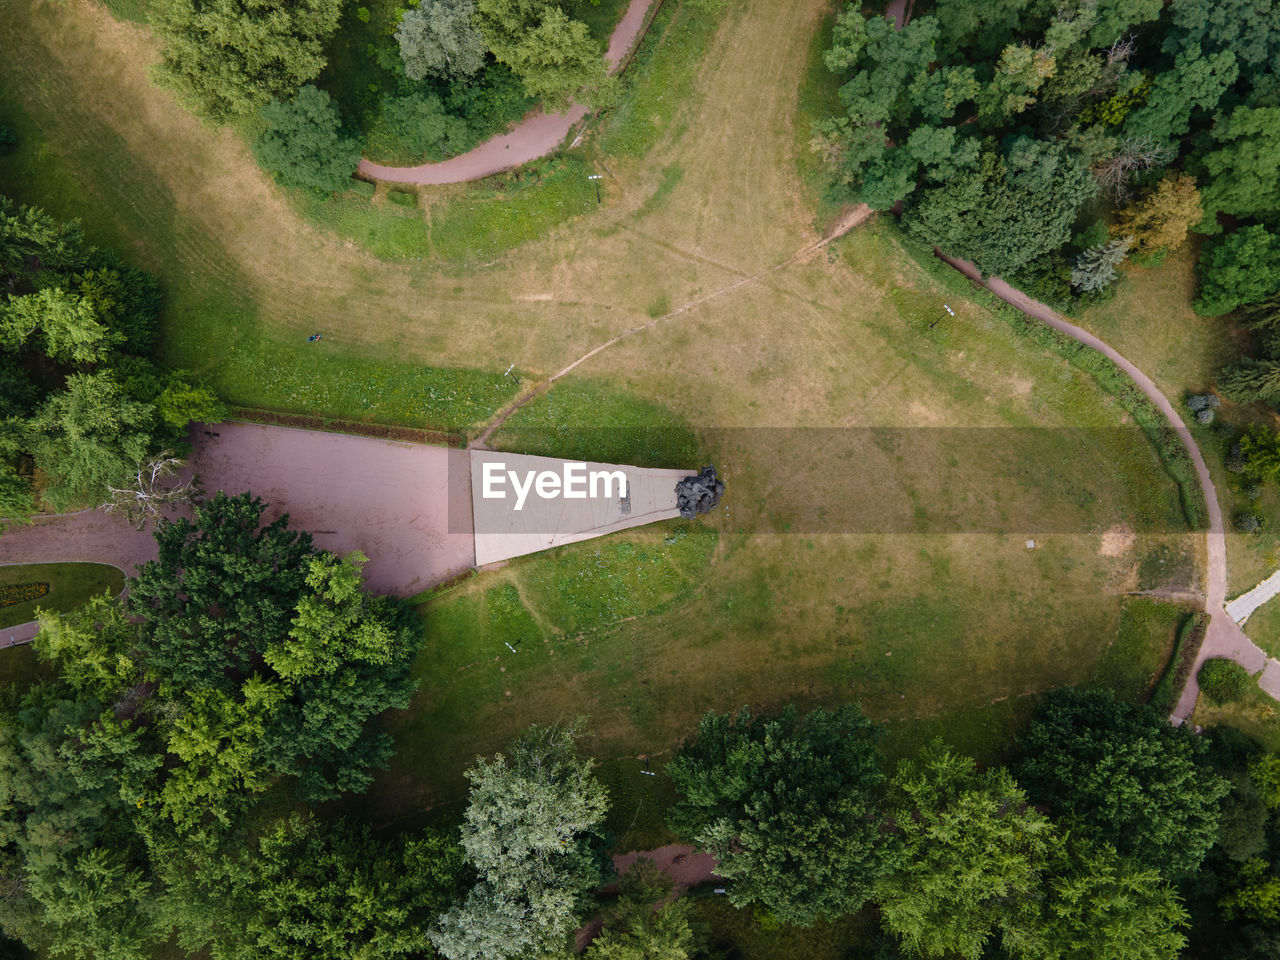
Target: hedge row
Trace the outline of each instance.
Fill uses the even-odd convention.
[[[1210,619],[1209,614],[1202,610],[1188,616],[1179,627],[1171,657],[1165,670],[1149,699],[1149,705],[1160,715],[1171,714],[1188,680],[1204,639]]]

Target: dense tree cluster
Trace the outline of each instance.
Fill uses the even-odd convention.
[[[855,708],[762,718],[708,715],[668,768],[682,796],[670,815],[676,834],[717,855],[734,904],[754,907],[775,920],[804,925],[854,911],[867,899],[877,903],[882,925],[907,956],[979,960],[994,943],[1018,960],[1096,960],[1099,956],[1171,960],[1183,949],[1188,914],[1172,882],[1193,874],[1215,841],[1230,784],[1209,766],[1207,745],[1143,708],[1120,703],[1109,695],[1064,693],[1051,696],[1027,733],[1022,786],[1006,768],[978,769],[972,760],[935,743],[902,762],[885,783],[873,728]]]
[[[149,357],[156,338],[160,296],[156,280],[87,243],[77,223],[61,223],[36,207],[22,206],[0,196],[0,517],[22,517],[35,510],[34,469],[42,471],[49,480],[39,493],[50,506],[60,510],[101,502],[108,484],[125,480],[148,455],[163,447],[181,445],[191,420],[221,420],[226,410],[216,397],[182,372],[163,372]]]
[[[915,239],[976,262],[984,271],[1011,276],[1038,295],[1060,301],[1096,295],[1109,284],[1127,243],[1148,259],[1183,244],[1188,229],[1223,235],[1209,242],[1201,259],[1200,311],[1214,315],[1265,299],[1280,287],[1280,267],[1270,261],[1280,207],[1280,81],[1274,52],[1280,47],[1280,19],[1268,0],[997,0],[981,4],[940,0],[901,27],[850,4],[837,20],[826,64],[842,78],[842,114],[818,126],[814,145],[830,162],[840,194],[885,210],[901,203],[903,227]],[[1118,244],[1105,244],[1105,224]]]
[[[37,648],[58,674],[0,705],[0,925],[40,949],[81,957],[141,958],[165,940],[220,960],[338,956],[368,959],[439,955],[450,960],[519,960],[570,955],[574,932],[595,912],[601,917],[587,960],[688,960],[704,956],[705,932],[669,878],[643,857],[619,880],[617,897],[601,904],[601,885],[610,880],[607,793],[578,749],[582,723],[530,727],[498,755],[476,759],[460,831],[377,836],[352,816],[323,819],[297,806],[363,787],[386,750],[370,721],[385,706],[404,706],[420,629],[399,603],[364,593],[357,564],[314,549],[308,535],[263,520],[260,501],[219,495],[189,521],[161,525],[160,557],[131,582],[127,605],[102,597],[74,614],[45,616]],[[680,796],[668,815],[677,836],[715,854],[732,902],[768,926],[807,925],[848,915],[872,901],[885,936],[867,957],[1175,960],[1188,946],[1188,930],[1232,960],[1262,960],[1280,939],[1280,881],[1271,847],[1280,795],[1280,759],[1228,730],[1204,740],[1110,694],[1064,691],[1048,696],[1022,738],[1018,765],[983,769],[936,740],[886,776],[876,728],[856,707],[765,715],[709,713],[667,767]]]
[[[345,956],[377,958],[420,954],[429,925],[447,905],[463,865],[455,846],[437,836],[394,842],[375,841],[357,824],[298,817],[264,824],[264,811],[364,790],[390,753],[390,739],[373,721],[386,709],[404,709],[415,686],[408,668],[421,643],[421,625],[400,601],[364,592],[357,555],[343,559],[313,548],[309,534],[289,530],[285,517],[264,525],[262,501],[219,494],[196,509],[194,519],[162,523],[156,533],[160,555],[129,582],[127,602],[103,595],[71,614],[42,613],[36,648],[57,676],[7,700],[0,711],[0,867],[7,896],[0,900],[0,922],[9,933],[76,957],[142,957],[176,930],[182,946],[221,958]]]
[[[260,115],[267,128],[254,145],[261,164],[286,185],[328,193],[344,188],[366,147],[379,159],[403,163],[437,160],[467,150],[541,102],[549,109],[564,109],[572,97],[591,104],[604,103],[610,92],[602,43],[592,37],[587,24],[569,15],[559,0],[423,0],[406,6],[385,1],[351,8],[339,0],[156,0],[148,16],[165,44],[159,75],[177,88],[197,113],[218,122]],[[377,43],[351,43],[340,70],[383,77],[385,82],[358,83],[327,70],[334,44],[343,45],[342,33],[369,33],[376,26]]]

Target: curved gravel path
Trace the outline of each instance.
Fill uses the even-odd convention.
[[[421,184],[443,184],[477,180],[514,168],[553,152],[588,111],[584,106],[574,104],[564,112],[547,114],[540,110],[530,115],[509,132],[492,138],[468,152],[438,163],[407,167],[384,166],[362,158],[357,170],[358,175],[389,182]],[[611,36],[606,56],[610,73],[614,73],[627,55],[645,24],[647,14],[654,0],[632,0]]]
[[[938,257],[971,279],[983,284],[995,295],[1025,313],[1108,357],[1125,372],[1166,417],[1190,456],[1206,501],[1210,526],[1206,534],[1208,569],[1204,609],[1211,616],[1210,624],[1193,669],[1170,719],[1179,725],[1192,714],[1199,691],[1196,675],[1203,660],[1215,657],[1225,657],[1241,663],[1252,675],[1264,670],[1259,682],[1262,689],[1276,699],[1280,699],[1280,663],[1269,656],[1248,638],[1224,608],[1227,585],[1227,561],[1223,520],[1216,490],[1200,450],[1185,423],[1172,404],[1149,377],[1114,348],[1094,335],[1073,324],[1049,307],[1027,296],[997,277],[984,278],[973,263],[944,255],[935,249]]]

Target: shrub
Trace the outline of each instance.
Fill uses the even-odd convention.
[[[1238,701],[1243,695],[1251,678],[1247,670],[1233,661],[1223,658],[1210,658],[1203,663],[1198,674],[1198,680],[1201,691],[1211,702],[1220,705]]]
[[[1209,408],[1209,395],[1191,395],[1186,402],[1188,409],[1197,414]]]
[[[1213,422],[1215,418],[1215,410],[1208,408],[1200,410],[1196,414],[1196,420],[1202,424],[1209,424]]]
[[[17,142],[16,136],[12,129],[0,123],[0,155],[3,155],[11,151]]]
[[[1260,532],[1262,525],[1261,519],[1256,514],[1249,512],[1241,512],[1236,515],[1233,522],[1237,530],[1244,533],[1256,533]]]
[[[392,202],[402,206],[412,207],[417,205],[417,198],[416,194],[402,190],[398,190],[392,189],[388,195],[388,199]]]
[[[359,197],[366,199],[370,199],[376,194],[376,187],[373,183],[362,180],[353,180],[349,188],[352,193]]]
[[[1240,444],[1238,443],[1232,445],[1227,455],[1225,463],[1226,469],[1230,472],[1239,474],[1244,473],[1246,466],[1243,450]]]
[[[1262,489],[1260,485],[1256,483],[1251,482],[1245,484],[1241,490],[1241,495],[1246,499],[1250,501],[1256,501],[1261,497]]]

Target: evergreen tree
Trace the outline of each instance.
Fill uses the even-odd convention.
[[[1240,404],[1269,399],[1280,392],[1280,359],[1252,359],[1246,358],[1227,367],[1219,373],[1217,378],[1218,390],[1224,398]]]
[[[1071,285],[1077,289],[1086,292],[1103,289],[1111,284],[1116,276],[1116,268],[1123,260],[1133,242],[1133,237],[1121,237],[1085,250],[1077,258],[1071,273]]]

